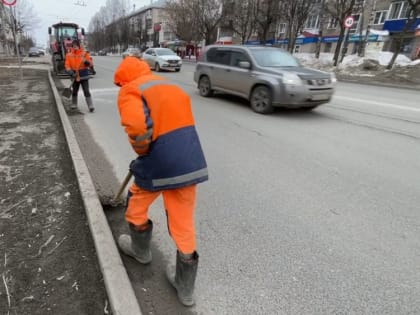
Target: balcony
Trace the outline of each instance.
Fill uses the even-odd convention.
[[[387,30],[391,33],[395,33],[402,32],[407,22],[406,18],[402,19],[386,20],[385,21],[383,26],[383,30]],[[420,18],[417,18],[416,20],[410,29],[410,31],[415,31],[415,30],[420,23]]]

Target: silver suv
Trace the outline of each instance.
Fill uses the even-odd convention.
[[[271,113],[275,107],[282,107],[311,109],[330,101],[335,89],[336,78],[334,74],[303,67],[296,58],[289,53],[279,48],[262,46],[213,45],[207,46],[196,66],[194,74],[194,80],[198,85],[200,96],[209,97],[216,91],[232,94],[248,99],[253,110],[258,113],[265,114]]]

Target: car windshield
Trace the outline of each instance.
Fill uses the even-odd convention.
[[[251,52],[256,60],[257,64],[263,67],[299,67],[300,65],[297,59],[287,52],[279,49],[252,49]]]
[[[166,48],[162,49],[156,49],[156,54],[160,56],[171,55],[176,55],[171,49],[167,49]]]
[[[36,48],[30,48],[29,52],[30,51],[34,51],[36,52],[39,50]]]

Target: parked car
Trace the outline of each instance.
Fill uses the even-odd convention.
[[[108,53],[104,50],[99,50],[98,53],[99,56],[106,56],[107,54]]]
[[[168,48],[149,48],[144,52],[142,57],[144,61],[148,63],[150,67],[156,71],[167,70],[174,70],[178,72],[180,71],[182,64],[182,60],[175,52]]]
[[[216,45],[206,47],[196,65],[194,76],[194,80],[197,84],[201,96],[208,97],[212,95],[215,90],[239,96],[249,100],[251,108],[257,113],[266,114],[271,113],[275,107],[301,108],[310,110],[329,102],[335,90],[336,79],[334,74],[303,67],[296,58],[286,51],[279,48],[262,46]]]
[[[38,48],[39,54],[40,56],[44,56],[46,54],[46,50],[42,48]]]
[[[28,56],[31,57],[35,57],[44,56],[45,54],[45,52],[36,47],[32,47],[29,49]]]
[[[138,48],[131,47],[127,48],[122,54],[122,57],[123,59],[128,56],[134,56],[141,57],[141,53],[139,49]]]

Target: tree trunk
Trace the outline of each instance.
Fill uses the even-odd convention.
[[[386,68],[386,69],[391,70],[397,58],[399,53],[402,46],[403,40],[403,36],[401,36],[398,40],[395,47],[395,50],[391,59]]]
[[[335,51],[333,61],[334,59],[334,66],[338,66],[337,65],[339,59],[339,55],[341,50],[342,43],[344,38],[345,28],[341,27],[340,26],[340,31],[339,38]]]

